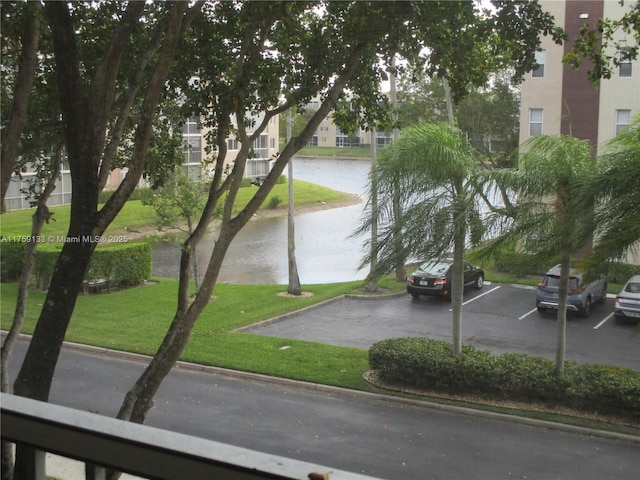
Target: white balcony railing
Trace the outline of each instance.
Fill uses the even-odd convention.
[[[307,479],[311,473],[325,474],[332,480],[364,480],[372,478],[319,465],[263,453],[208,440],[146,426],[118,420],[113,418],[7,394],[0,394],[2,440],[26,445],[31,454],[26,480],[45,480],[45,453],[49,452],[86,463],[86,480],[98,480],[104,478],[105,469],[109,468],[142,477],[163,480],[204,480]]]

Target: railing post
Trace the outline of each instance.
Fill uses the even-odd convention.
[[[22,444],[24,445],[20,445],[21,452],[20,453],[25,462],[24,464],[26,468],[26,480],[46,480],[46,452],[37,449],[31,446]]]
[[[85,476],[86,480],[106,480],[106,468],[87,462],[85,465]]]

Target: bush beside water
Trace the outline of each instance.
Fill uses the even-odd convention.
[[[145,242],[137,242],[99,246],[93,253],[84,281],[85,286],[96,284],[103,285],[107,291],[113,288],[127,287],[140,284],[151,276],[152,254],[150,243]],[[23,236],[15,235],[3,235],[0,253],[0,269],[2,281],[10,282],[18,279],[23,265],[26,243]],[[58,257],[62,248],[62,243],[47,244],[43,243],[38,245],[33,272],[33,276],[36,286],[47,290]]]

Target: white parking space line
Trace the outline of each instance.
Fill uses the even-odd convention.
[[[613,317],[614,313],[611,313],[606,317],[599,323],[595,326],[592,328],[595,330],[599,328],[600,326],[604,325],[607,321]]]
[[[521,320],[532,314],[537,311],[537,308],[535,308],[530,311],[519,317],[518,316],[518,320]]]
[[[490,290],[483,293],[468,300],[462,304],[464,306],[482,297],[491,293],[500,288],[502,287],[500,286],[496,286]],[[449,309],[449,311],[452,311],[452,309]]]

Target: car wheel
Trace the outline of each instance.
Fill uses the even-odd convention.
[[[537,307],[538,314],[541,316],[544,316],[546,313],[546,309],[541,307]]]
[[[475,289],[480,289],[482,288],[484,283],[484,279],[483,275],[478,275],[476,278],[475,285]]]
[[[582,317],[586,318],[590,316],[591,310],[591,299],[589,296],[586,300],[581,312]]]
[[[421,295],[417,294],[413,293],[415,294],[411,294],[412,298],[415,299],[419,299],[419,296]]]

